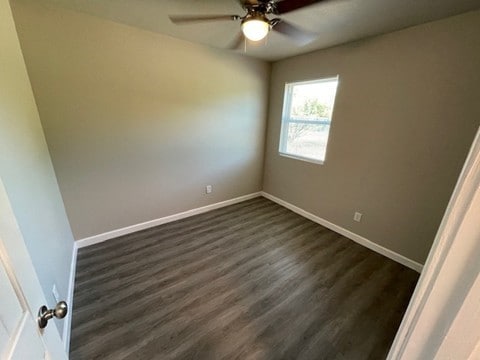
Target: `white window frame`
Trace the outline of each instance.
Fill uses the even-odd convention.
[[[285,83],[283,106],[281,124],[281,128],[278,152],[280,156],[299,160],[322,165],[326,161],[328,145],[328,139],[327,141],[324,160],[320,160],[289,153],[282,150],[286,148],[286,143],[288,136],[288,125],[292,123],[319,124],[319,122],[315,120],[293,120],[288,117],[291,111],[293,90],[294,86],[325,82],[337,81],[337,89],[338,91],[339,76],[337,75],[332,77],[303,81],[291,82]],[[332,116],[327,123],[331,127],[334,109],[335,99],[332,105]]]

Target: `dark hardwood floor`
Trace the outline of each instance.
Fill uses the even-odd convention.
[[[71,359],[346,359],[384,359],[392,342],[417,280],[417,273],[361,246],[264,198],[257,198],[245,202],[132,234],[79,250],[74,297]]]

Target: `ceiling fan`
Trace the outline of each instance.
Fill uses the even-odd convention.
[[[269,31],[273,30],[283,34],[291,38],[296,43],[301,46],[308,44],[316,38],[316,34],[301,29],[279,18],[269,18],[269,15],[280,15],[314,4],[323,0],[238,0],[243,8],[246,12],[245,16],[235,15],[175,15],[169,16],[170,20],[176,24],[186,24],[207,21],[221,21],[226,20],[241,21],[241,31],[230,47],[232,49],[239,47],[244,37],[252,41],[259,41],[266,37]]]

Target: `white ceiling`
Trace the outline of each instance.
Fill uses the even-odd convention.
[[[318,34],[317,40],[303,47],[296,46],[290,39],[278,33],[272,32],[268,35],[266,42],[257,45],[247,44],[246,55],[266,60],[272,61],[372,36],[447,17],[480,8],[480,0],[326,0],[320,3],[280,16],[285,20],[304,29]],[[168,15],[187,15],[236,14],[244,16],[244,12],[238,1],[234,0],[41,0],[42,2],[71,9],[114,21],[193,42],[203,44],[217,48],[227,48],[240,30],[240,21],[229,21],[175,25],[170,22]],[[243,47],[236,52],[244,53]],[[35,2],[40,0],[29,0]]]

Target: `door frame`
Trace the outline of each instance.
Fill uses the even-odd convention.
[[[420,359],[428,352],[436,358],[443,359],[445,355],[436,352],[446,347],[446,340],[450,341],[448,351],[453,353],[457,351],[466,352],[465,345],[471,347],[467,356],[471,357],[475,348],[479,348],[480,329],[467,323],[455,328],[455,324],[471,307],[466,306],[473,300],[480,299],[480,291],[477,280],[470,284],[472,277],[478,279],[478,269],[467,266],[478,261],[480,254],[478,225],[473,225],[465,220],[477,213],[480,195],[480,128],[479,128],[447,208],[415,290],[391,348],[387,360],[411,359]],[[469,291],[462,298],[456,290],[469,285]],[[446,322],[438,322],[438,314],[449,317]],[[438,298],[439,290],[444,293],[446,299]],[[450,342],[452,337],[463,340],[459,342]],[[463,250],[463,256],[458,256],[463,249],[472,249],[467,253]],[[465,236],[464,231],[469,231],[469,236]],[[466,344],[467,336],[470,340],[470,344]],[[458,306],[451,306],[456,301]],[[478,317],[480,314],[470,314]]]

